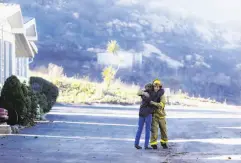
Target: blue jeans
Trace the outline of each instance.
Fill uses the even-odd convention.
[[[146,117],[139,117],[138,128],[136,135],[135,141],[135,145],[139,145],[140,139],[144,125],[145,123],[145,147],[148,147],[150,136],[151,124],[152,120],[152,116],[151,114]]]

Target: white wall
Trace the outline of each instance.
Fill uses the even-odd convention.
[[[14,68],[15,62],[15,38],[14,34],[11,33],[11,28],[10,23],[9,25],[7,21],[1,22],[0,23],[0,50],[0,83],[3,84],[6,79],[10,76],[15,73],[15,66]]]
[[[97,60],[98,64],[105,65],[119,66],[118,65],[120,62],[120,68],[134,68],[138,67],[139,69],[142,63],[142,54],[138,53],[133,53],[124,51],[120,51],[119,53],[118,51],[118,56],[110,53],[98,53],[97,56]],[[119,55],[119,59],[118,57]]]
[[[133,55],[132,53],[124,52],[118,52],[118,56],[114,55],[110,53],[99,53],[97,54],[97,58],[98,64],[105,65],[109,65],[118,66],[119,62],[120,64],[120,68],[132,68],[133,59]],[[119,55],[119,59],[118,57]]]
[[[16,57],[16,54],[15,35],[11,33],[11,26],[7,23],[9,22],[4,22],[3,29],[2,31],[2,26],[0,26],[0,40],[7,41],[8,43],[3,43],[5,42],[0,41],[0,46],[2,51],[0,51],[0,82],[2,85],[4,82],[9,76],[14,75],[18,76],[19,79],[24,79],[29,77],[29,58],[20,57]],[[11,52],[10,54],[10,49],[9,43],[10,43],[11,43]],[[1,67],[2,65],[3,67],[2,69]],[[7,56],[5,54],[6,52]]]
[[[3,22],[0,22],[0,39],[2,39],[2,26],[3,28],[3,36],[4,40],[8,41],[12,43],[16,42],[15,41],[14,33],[13,35],[11,32],[11,27],[9,23],[5,21],[1,21]]]
[[[29,76],[29,58],[23,57],[16,57],[16,75],[19,76],[26,78],[30,77]]]

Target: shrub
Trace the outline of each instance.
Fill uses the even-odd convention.
[[[26,90],[26,97],[25,95],[26,101],[27,113],[25,115],[25,119],[26,119],[24,123],[26,124],[24,125],[28,125],[28,124],[32,125],[34,124],[34,120],[37,116],[37,112],[38,102],[39,102],[38,98],[34,92],[33,92],[32,88],[28,86],[24,83],[23,85],[22,83],[22,88],[25,92]]]
[[[17,124],[18,123],[22,123],[24,118],[24,114],[27,112],[26,107],[24,94],[22,89],[22,85],[18,78],[15,76],[10,76],[5,82],[4,84],[1,92],[2,106],[3,107],[8,110],[9,114],[9,117],[8,124],[13,125]]]
[[[46,113],[50,111],[50,108],[49,110],[47,99],[45,95],[41,93],[38,93],[36,94],[38,99],[38,103],[40,107],[41,110],[39,111],[42,113]]]
[[[25,125],[29,124],[27,123],[31,121],[32,121],[31,123],[33,123],[32,119],[31,116],[30,112],[31,108],[31,99],[29,95],[29,91],[25,83],[23,85],[21,82],[21,87],[24,97],[25,104],[22,114],[20,114],[20,116],[19,123]]]
[[[48,67],[42,66],[39,67],[34,70],[41,73],[47,74],[52,78],[56,78],[66,76],[64,75],[64,71],[63,67],[56,65],[52,63],[50,63],[49,62]]]
[[[33,125],[34,123],[34,119],[35,119],[37,115],[37,111],[38,99],[36,95],[29,86],[26,85],[26,83],[21,83],[17,77],[15,76],[11,76],[5,81],[1,94],[1,98],[0,102],[1,106],[2,107],[7,109],[9,113],[9,117],[8,124],[13,125],[17,124],[24,125]]]
[[[58,66],[54,64],[50,63],[48,66],[48,75],[52,77],[60,77],[64,76],[64,72],[63,67]]]
[[[47,109],[45,108],[45,104],[43,104],[43,100],[41,103],[43,108],[43,111],[50,111],[53,106],[56,102],[59,92],[58,87],[56,86],[52,83],[40,77],[30,77],[30,84],[34,91],[45,95],[45,97],[38,95],[41,99],[44,99],[46,96],[47,105]]]
[[[37,109],[39,101],[38,97],[37,97],[36,93],[33,92],[32,88],[28,86],[29,87],[27,87],[29,91],[29,95],[31,100],[31,115],[34,117],[38,116],[37,115]]]

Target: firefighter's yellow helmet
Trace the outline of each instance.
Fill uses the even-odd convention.
[[[153,86],[154,85],[162,86],[162,84],[161,80],[157,79],[156,78],[153,82]]]

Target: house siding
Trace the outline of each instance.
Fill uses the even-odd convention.
[[[6,79],[10,76],[12,75],[13,68],[12,67],[12,58],[11,60],[13,53],[12,47],[13,47],[11,42],[5,41],[0,40],[1,43],[0,46],[1,51],[0,56],[0,83],[3,84]]]
[[[5,80],[15,72],[12,62],[14,59],[14,52],[16,52],[12,49],[16,46],[12,46],[15,44],[15,38],[14,34],[11,33],[11,27],[9,23],[5,22],[0,26],[0,83],[1,85],[4,84]]]
[[[15,75],[22,81],[28,81],[29,73],[29,57],[34,57],[34,53],[37,53],[37,50],[34,51],[30,46],[36,45],[34,43],[30,45],[30,41],[37,41],[37,35],[36,24],[35,19],[31,18],[31,22],[25,23],[27,22],[22,22],[23,17],[21,11],[20,5],[13,6],[11,5],[7,5],[0,3],[0,7],[4,15],[0,15],[3,16],[0,22],[0,85],[4,84],[5,80],[11,75]]]
[[[17,57],[16,60],[16,75],[19,76],[26,78],[28,78],[28,73],[29,65],[28,67],[29,61],[29,59],[24,57]]]
[[[1,51],[0,58],[0,83],[3,84],[4,82],[4,70],[3,72],[4,68],[4,61],[3,63],[4,59],[4,42],[5,41],[1,40],[1,44],[0,47]]]
[[[4,23],[4,25],[2,26],[0,26],[0,84],[3,85],[5,81],[9,76],[14,75],[18,76],[20,78],[24,78],[22,79],[28,78],[28,71],[29,65],[28,67],[29,59],[30,58],[22,57],[16,57],[16,53],[15,46],[16,48],[15,41],[15,35],[11,33],[11,27],[8,23]]]
[[[11,46],[10,47],[11,43],[10,42],[4,41],[4,77],[5,79],[9,77],[10,75],[10,66],[11,68],[10,64],[10,60],[11,54],[10,55],[11,49],[10,50]]]

